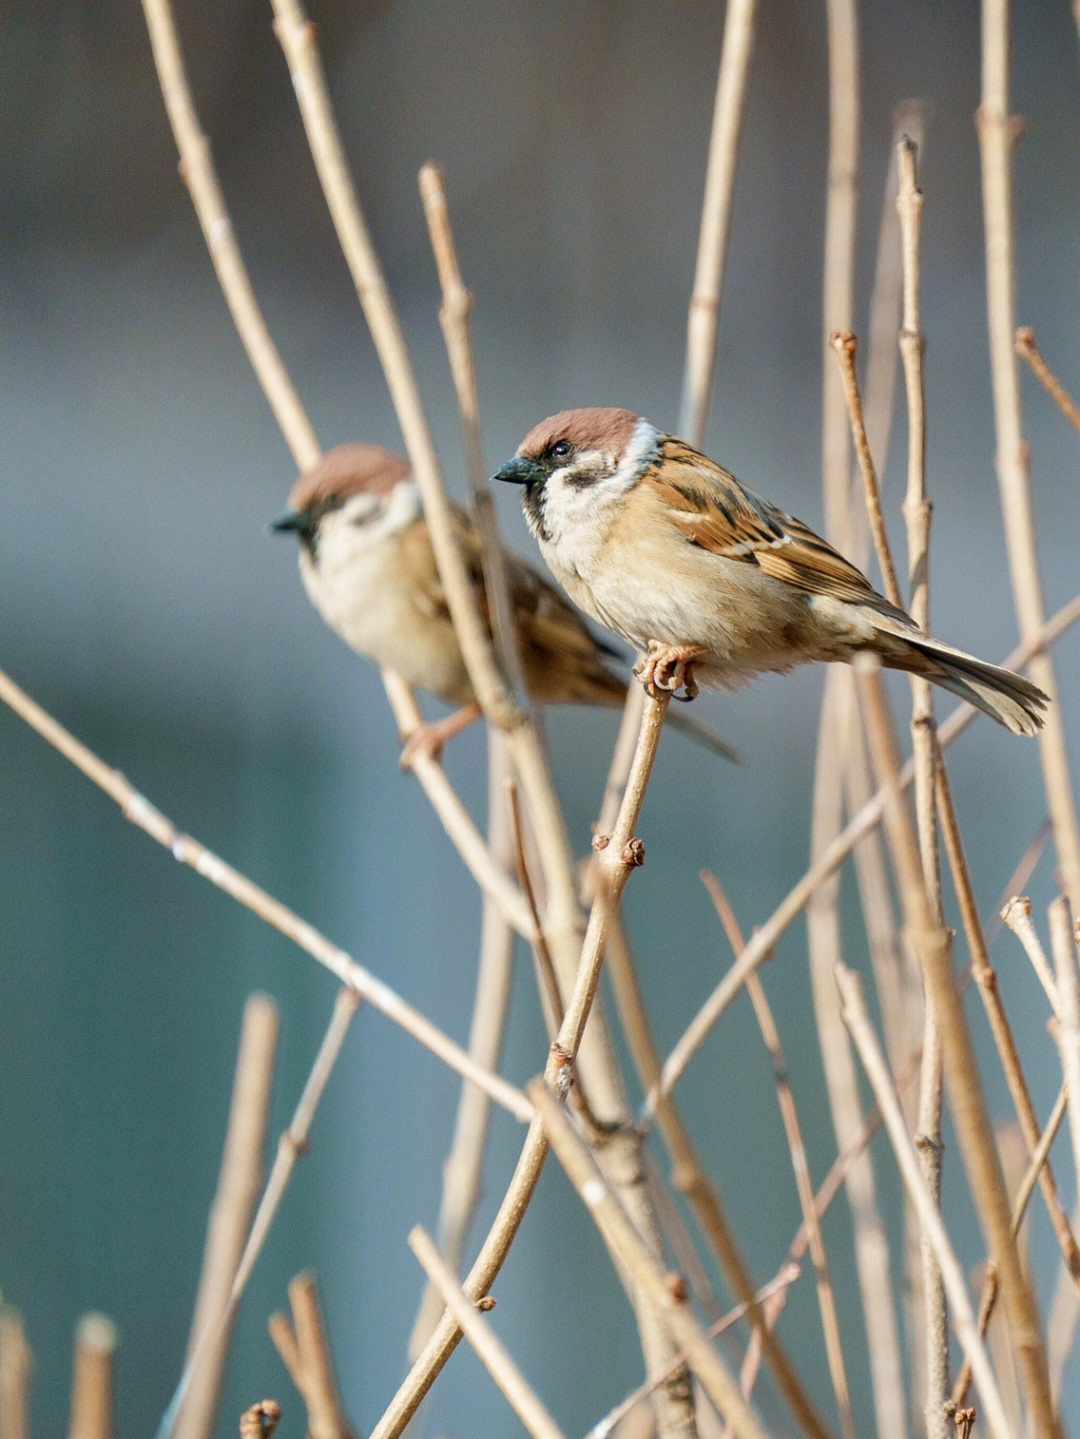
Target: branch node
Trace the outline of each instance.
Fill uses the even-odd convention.
[[[266,1399],[250,1407],[241,1417],[239,1423],[239,1432],[242,1439],[270,1439],[276,1429],[281,1417],[281,1407],[275,1400]]]

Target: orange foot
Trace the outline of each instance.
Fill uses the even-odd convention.
[[[399,764],[403,770],[410,770],[417,756],[423,754],[436,761],[441,757],[442,749],[447,742],[478,719],[481,714],[480,706],[474,701],[438,722],[429,721],[421,723],[405,738]]]
[[[703,647],[690,645],[676,646],[653,640],[649,642],[649,654],[641,660],[633,671],[641,681],[647,693],[654,698],[661,692],[670,693],[673,697],[689,701],[696,697],[699,691],[693,672],[694,661],[707,652]]]

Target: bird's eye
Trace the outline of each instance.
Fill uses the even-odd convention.
[[[570,456],[571,450],[570,444],[566,440],[561,440],[552,445],[549,451],[551,457],[557,459],[564,459]]]

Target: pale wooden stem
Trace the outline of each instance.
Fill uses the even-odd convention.
[[[1065,1115],[1067,1104],[1067,1090],[1063,1087],[1031,1158],[1028,1168],[1018,1188],[1013,1207],[1013,1231],[1018,1234],[1032,1193],[1047,1166],[1049,1152]],[[978,1320],[980,1334],[986,1334],[999,1291],[996,1272],[992,1265],[988,1265],[980,1301]],[[971,1381],[970,1363],[965,1359],[953,1390],[952,1403],[958,1408],[964,1404]]]
[[[473,687],[487,717],[506,732],[542,861],[549,900],[545,923],[546,937],[564,992],[572,987],[581,949],[581,916],[565,819],[555,793],[548,763],[534,725],[511,697],[496,661],[463,558],[401,328],[359,206],[328,97],[314,33],[298,0],[273,0],[275,30],[286,56],[309,143],[333,222],[382,366],[420,492],[442,583]],[[580,1057],[583,1088],[603,1121],[620,1125],[629,1115],[617,1067],[598,1006]],[[624,1198],[634,1206],[637,1222],[655,1227],[643,1187],[632,1183]],[[632,1136],[612,1143],[601,1163],[621,1172],[615,1151],[639,1141]]]
[[[785,1265],[780,1274],[754,1294],[752,1304],[740,1304],[708,1327],[707,1334],[713,1338],[718,1337],[746,1317],[751,1307],[759,1307],[767,1303],[779,1292],[785,1290],[793,1284],[801,1272],[798,1266],[790,1263]],[[589,1430],[584,1439],[610,1439],[617,1427],[627,1415],[652,1393],[658,1383],[670,1376],[666,1374],[647,1382],[631,1392]],[[681,1354],[670,1372],[685,1363],[685,1359]]]
[[[582,1138],[576,1133],[557,1096],[544,1081],[536,1080],[528,1088],[550,1144],[608,1244],[637,1289],[646,1296],[712,1402],[731,1425],[738,1439],[765,1439],[765,1430],[737,1387],[737,1383],[687,1303],[679,1277],[670,1275],[643,1241],[610,1186],[606,1183]]]
[[[610,915],[615,914],[629,873],[641,861],[642,847],[633,839],[670,697],[647,698],[634,757],[620,809],[598,865],[602,886],[591,912],[575,984],[556,1043],[552,1047],[544,1075],[548,1082],[565,1090],[599,979]],[[548,1146],[539,1118],[534,1118],[499,1212],[462,1287],[473,1301],[481,1297],[495,1278],[518,1229],[546,1158]],[[371,1435],[371,1439],[397,1439],[460,1340],[461,1333],[452,1317],[445,1315]],[[678,1403],[678,1377],[667,1386],[667,1400]]]
[[[829,68],[829,138],[826,202],[822,325],[824,337],[852,328],[860,130],[858,18],[854,0],[826,0]],[[843,397],[835,366],[824,365],[822,461],[826,523],[829,537],[844,548],[847,538],[847,483],[850,440]]]
[[[113,1439],[113,1420],[114,1357],[118,1342],[118,1333],[114,1322],[105,1315],[91,1313],[81,1316],[76,1327],[69,1435],[69,1439]]]
[[[490,1123],[490,1100],[483,1091],[468,1083],[462,1087],[449,1154],[443,1168],[443,1182],[437,1232],[440,1251],[455,1272],[460,1269],[465,1243],[480,1195],[483,1163]],[[485,903],[482,916],[480,952],[468,1051],[485,1069],[497,1068],[505,1029],[513,969],[514,934],[493,905]],[[489,730],[489,840],[495,857],[508,861],[511,848],[507,796],[508,759],[504,736],[493,728]],[[435,1285],[427,1283],[409,1342],[409,1359],[415,1359],[437,1325],[444,1304]]]
[[[1080,1174],[1080,977],[1077,970],[1077,956],[1074,944],[1074,932],[1067,899],[1060,895],[1049,907],[1049,923],[1051,946],[1054,959],[1060,1005],[1056,1037],[1068,1099],[1068,1119],[1075,1171]]]
[[[169,0],[147,0],[144,6],[162,91],[181,159],[181,168],[209,248],[222,290],[245,350],[298,467],[303,471],[316,463],[321,453],[314,431],[270,337],[233,232],[213,166],[209,144],[201,132],[186,79]],[[431,756],[418,752],[411,767],[478,885],[499,903],[521,933],[528,934],[529,919],[522,895],[491,859],[482,838],[439,765]],[[400,731],[407,736],[421,723],[421,716],[411,692],[401,679],[384,670],[383,679]]]
[[[855,1254],[866,1330],[878,1439],[902,1439],[907,1433],[906,1382],[901,1358],[888,1238],[878,1202],[872,1158],[868,1152],[850,1167],[845,1182],[854,1231]],[[919,101],[906,101],[895,111],[879,228],[875,277],[870,306],[863,415],[870,454],[877,457],[879,473],[885,473],[894,409],[903,282],[900,239],[894,206],[898,186],[896,143],[904,133],[923,134],[927,108]],[[889,1050],[896,1063],[907,1050],[914,987],[907,978],[881,837],[872,832],[854,850],[856,877]],[[823,943],[814,950],[811,974],[822,1059],[839,1150],[846,1151],[863,1125],[857,1068],[840,1012],[832,968],[833,955]],[[852,676],[840,670],[835,681],[843,707],[843,786],[848,813],[858,813],[872,793],[864,740],[857,717]],[[866,569],[871,538],[866,504],[849,505],[849,557]],[[852,481],[852,490],[861,484],[861,468]],[[923,1006],[918,996],[919,1024]]]
[[[1060,1001],[1057,982],[1031,918],[1031,902],[1026,896],[1013,896],[1001,907],[1001,919],[1020,941],[1055,1015],[1060,1017]]]
[[[309,1439],[356,1439],[343,1411],[332,1356],[323,1321],[314,1278],[307,1273],[296,1276],[291,1282],[288,1291],[292,1312],[298,1367],[301,1378],[300,1389],[307,1411],[307,1428]]]
[[[747,977],[747,989],[762,1038],[771,1059],[781,1117],[790,1153],[800,1207],[807,1230],[809,1252],[815,1273],[820,1314],[828,1364],[839,1411],[842,1434],[854,1436],[855,1428],[842,1345],[835,1295],[824,1241],[817,1217],[806,1149],[778,1029],[761,980],[756,973]],[[733,910],[717,879],[711,873],[703,872],[701,877],[717,911],[734,954],[738,958],[745,948],[745,941]]]
[[[244,1249],[263,1176],[263,1158],[280,1023],[277,1007],[266,995],[256,994],[248,999],[244,1011],[230,1109],[216,1194],[211,1208],[198,1287],[186,1355],[187,1379],[184,1396],[173,1430],[174,1439],[206,1439],[213,1431],[232,1325],[224,1315],[240,1258]],[[208,1329],[213,1337],[202,1341]]]
[[[1071,425],[1080,431],[1080,408],[1064,388],[1043,357],[1036,343],[1033,329],[1029,327],[1019,327],[1016,332],[1015,340],[1017,352],[1024,358]]]
[[[1026,1395],[1039,1434],[1057,1435],[1038,1310],[1012,1234],[1008,1200],[969,1029],[952,968],[949,935],[938,922],[925,888],[916,842],[898,788],[899,763],[889,749],[890,719],[877,675],[858,676],[878,775],[893,789],[894,801],[886,809],[886,822],[894,831],[893,853],[903,862],[898,875],[909,934],[919,959],[940,1030],[950,1103],[967,1177],[992,1260],[1000,1276],[1003,1296],[1022,1370]]]
[[[128,819],[182,862],[283,934],[459,1074],[484,1088],[499,1104],[525,1122],[532,1113],[522,1092],[503,1078],[481,1069],[459,1045],[345,952],[293,912],[188,834],[184,833],[134,788],[119,771],[112,769],[26,695],[0,671],[0,698],[114,801]]]
[[[142,0],[163,97],[179,151],[181,174],[188,188],[228,307],[252,365],[299,469],[306,469],[318,462],[320,451],[316,437],[269,333],[250,282],[213,167],[209,142],[201,129],[187,82],[169,0]]]
[[[419,1225],[410,1230],[408,1242],[432,1284],[436,1287],[450,1313],[527,1430],[536,1439],[562,1439],[562,1433],[501,1342],[484,1319],[480,1309],[465,1293],[453,1272],[444,1262],[432,1240]]]
[[[882,786],[818,857],[769,918],[753,932],[742,959],[725,976],[695,1014],[664,1062],[659,1089],[668,1094],[674,1088],[711,1030],[745,982],[746,975],[754,970],[775,946],[778,939],[803,910],[823,881],[841,865],[858,842],[882,822],[889,791]],[[1036,644],[1050,644],[1080,619],[1080,595],[1061,609],[1036,639],[1017,647],[1003,662],[1007,668],[1025,663]],[[978,712],[970,706],[960,705],[938,729],[938,742],[944,749],[974,720]],[[914,768],[910,759],[901,769],[897,781],[902,792],[913,783]],[[645,1114],[654,1112],[657,1087],[646,1097]]]
[[[423,505],[439,574],[472,685],[486,716],[501,728],[511,729],[525,718],[512,700],[497,663],[458,542],[436,455],[400,324],[362,214],[327,93],[313,27],[298,0],[273,0],[275,32],[284,52],[312,154],[337,235],[381,363]]]
[[[709,1180],[687,1128],[670,1096],[660,1095],[654,1120],[672,1162],[671,1185],[683,1196],[719,1264],[734,1297],[738,1300],[757,1334],[760,1330],[763,1349],[776,1385],[805,1434],[825,1439],[827,1430],[781,1341],[766,1326],[756,1298],[750,1270],[726,1214],[718,1187]],[[622,1024],[636,1071],[646,1092],[653,1089],[660,1075],[660,1059],[652,1035],[626,933],[620,921],[612,925],[608,948],[608,968]]]
[[[679,433],[698,449],[704,445],[714,377],[721,299],[731,223],[735,175],[748,79],[753,49],[756,0],[731,0],[725,11],[724,30],[706,174],[693,291],[689,309],[683,395],[679,418]]]
[[[309,1132],[319,1103],[360,1000],[354,989],[344,985],[338,992],[330,1020],[288,1128],[281,1136],[271,1170],[253,1218],[223,1306],[219,1313],[209,1316],[206,1324],[197,1332],[193,1329],[193,1343],[186,1360],[185,1368],[159,1431],[159,1436],[172,1434],[174,1413],[186,1400],[190,1376],[198,1373],[204,1351],[212,1352],[220,1346],[222,1334],[228,1334],[247,1283],[299,1157],[307,1151]]]
[[[981,995],[1023,1136],[1030,1154],[1035,1155],[1041,1144],[1040,1129],[1011,1027],[999,994],[996,974],[990,962],[988,948],[978,917],[974,894],[960,843],[959,827],[947,788],[941,788],[938,796],[944,838],[956,884],[957,895],[971,958],[971,971]],[[1080,1292],[1080,1252],[1067,1215],[1061,1203],[1051,1166],[1047,1163],[1039,1166],[1036,1172],[1065,1264]],[[1012,913],[1018,912],[1019,901],[1012,901]]]
[[[30,1401],[30,1382],[32,1371],[32,1355],[25,1333],[22,1317],[14,1308],[0,1304],[0,1439],[30,1439],[29,1415]]]
[[[1030,638],[1044,622],[1044,606],[1030,485],[1030,452],[1023,433],[1018,357],[1015,350],[1015,255],[1011,153],[1017,132],[1015,120],[1009,115],[1009,0],[982,0],[982,89],[977,124],[982,170],[989,346],[997,445],[996,458],[1012,587],[1022,638]],[[1048,653],[1031,658],[1030,676],[1051,699],[1038,738],[1044,781],[1065,892],[1074,913],[1080,913],[1080,835],[1065,732],[1066,708],[1061,704],[1054,662]]]
[[[235,1309],[298,1160],[308,1150],[310,1130],[319,1104],[360,1003],[358,993],[344,985],[338,992],[327,1027],[288,1127],[283,1133],[238,1266],[229,1298],[229,1306]]]
[[[464,284],[457,258],[442,175],[436,165],[427,162],[419,171],[419,186],[442,290],[442,302],[439,313],[461,415],[469,485],[469,506],[480,537],[482,566],[494,641],[499,661],[519,699],[528,693],[518,648],[504,553],[499,538],[495,506],[485,472],[481,439],[477,377],[471,334],[472,293]]]
[[[916,148],[906,136],[897,143],[899,186],[897,201],[903,257],[903,311],[899,341],[904,370],[908,413],[908,483],[903,509],[907,529],[910,614],[924,631],[929,627],[929,543],[932,508],[926,492],[926,443],[924,357],[925,345],[920,314],[920,228],[923,197],[916,180]],[[919,853],[927,899],[937,928],[942,930],[944,919],[935,798],[938,780],[933,699],[929,680],[912,675],[912,735]],[[924,1234],[922,1248],[927,1364],[926,1417],[929,1434],[945,1434],[945,1405],[949,1387],[948,1360],[948,1322],[944,1290],[932,1248]],[[927,992],[918,1124],[920,1158],[931,1193],[940,1205],[942,1174],[942,1055],[936,1008],[931,992]],[[947,789],[943,770],[940,776],[941,788]]]
[[[282,1311],[275,1311],[268,1316],[267,1326],[269,1335],[298,1393],[303,1395],[303,1368],[297,1339],[290,1319]]]
[[[866,507],[876,554],[883,578],[886,597],[899,608],[903,608],[903,600],[891,554],[874,466],[864,424],[856,370],[857,338],[851,331],[835,331],[830,338],[830,344],[838,358],[840,371],[856,453],[864,484]]]
[[[948,1295],[956,1331],[965,1353],[970,1357],[986,1420],[995,1439],[1011,1439],[1011,1430],[988,1355],[980,1337],[960,1264],[953,1250],[935,1201],[926,1186],[885,1061],[867,1012],[858,975],[840,965],[836,971],[845,1016],[870,1083],[879,1105],[905,1187],[917,1210],[921,1224],[931,1238]]]

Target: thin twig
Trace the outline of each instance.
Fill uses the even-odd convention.
[[[275,1311],[268,1316],[267,1326],[269,1335],[298,1393],[302,1395],[304,1378],[298,1342],[292,1323],[283,1311]]]
[[[1049,1152],[1065,1115],[1067,1103],[1067,1091],[1062,1087],[1046,1126],[1033,1153],[1027,1170],[1017,1190],[1013,1208],[1013,1231],[1018,1233],[1034,1188],[1047,1168]],[[980,1334],[985,1334],[992,1316],[999,1290],[996,1271],[992,1265],[988,1265],[980,1301],[978,1320]],[[971,1364],[965,1359],[953,1389],[951,1402],[958,1408],[964,1404],[971,1381]]]
[[[772,1063],[779,1107],[791,1157],[800,1207],[809,1237],[809,1251],[815,1274],[820,1314],[829,1368],[844,1435],[855,1436],[855,1428],[842,1345],[834,1290],[822,1233],[815,1213],[814,1194],[806,1149],[778,1029],[761,980],[756,973],[747,977],[747,990],[761,1034]],[[735,957],[739,957],[745,947],[745,941],[734,912],[718,880],[709,871],[702,871],[700,877],[716,909]]]
[[[788,1262],[774,1279],[755,1292],[751,1302],[740,1304],[710,1325],[706,1331],[710,1338],[716,1338],[747,1317],[748,1312],[753,1308],[762,1306],[780,1292],[785,1291],[796,1281],[801,1272],[799,1265]],[[680,1354],[668,1372],[648,1381],[626,1395],[622,1401],[600,1419],[588,1432],[584,1439],[610,1439],[623,1419],[652,1393],[659,1383],[670,1377],[685,1363],[685,1357]]]
[[[543,1009],[548,1022],[549,1035],[553,1038],[561,1026],[564,1016],[564,1006],[552,957],[542,930],[534,889],[529,875],[524,846],[522,822],[516,787],[511,777],[506,784],[506,797],[510,813],[514,855],[520,886],[536,922],[536,936],[532,945]]]
[[[1018,357],[1015,348],[1015,267],[1011,153],[1017,130],[1009,111],[1009,0],[982,0],[982,90],[976,121],[982,170],[989,346],[997,447],[996,459],[1012,588],[1022,638],[1029,638],[1040,628],[1045,615],[1030,484],[1030,455],[1023,431]],[[1074,913],[1080,913],[1080,835],[1065,730],[1066,708],[1061,704],[1054,661],[1047,652],[1031,658],[1030,677],[1050,698],[1038,739],[1045,787],[1065,892]]]
[[[244,1008],[233,1089],[217,1189],[210,1212],[201,1272],[188,1342],[186,1361],[188,1372],[184,1398],[173,1431],[175,1439],[205,1439],[213,1432],[232,1326],[223,1318],[263,1179],[263,1159],[280,1023],[277,1007],[269,997],[257,993],[249,998]],[[208,1328],[214,1337],[201,1346],[198,1362],[193,1364],[194,1351]]]
[[[1068,901],[1064,896],[1059,896],[1049,906],[1049,929],[1060,1003],[1055,1036],[1060,1056],[1063,1075],[1068,1098],[1068,1116],[1075,1172],[1080,1173],[1080,976],[1077,971],[1077,956],[1074,944],[1074,933]]]
[[[1015,339],[1016,351],[1026,360],[1035,375],[1072,426],[1080,431],[1080,408],[1064,388],[1043,357],[1036,343],[1033,328],[1025,326],[1017,329]]]
[[[664,1062],[659,1088],[670,1094],[712,1028],[751,973],[774,948],[781,935],[800,914],[825,878],[836,871],[862,837],[881,822],[887,801],[887,790],[881,787],[826,848],[763,925],[754,930],[741,960],[728,972],[694,1016]],[[1033,645],[1048,645],[1080,618],[1080,595],[1060,610],[1038,637],[1016,648],[1003,662],[1006,668],[1024,664],[1033,652]],[[939,743],[944,749],[972,722],[978,712],[966,704],[958,707],[938,729]],[[914,768],[910,760],[902,768],[897,781],[902,792],[913,782]],[[645,1114],[651,1114],[655,1107],[656,1089],[646,1097]]]
[[[646,1295],[700,1383],[739,1439],[765,1439],[765,1433],[756,1415],[742,1396],[735,1379],[686,1302],[678,1276],[671,1276],[641,1239],[611,1187],[606,1183],[582,1138],[575,1131],[556,1094],[542,1081],[536,1080],[528,1088],[551,1146],[590,1214],[636,1288]]]
[[[288,1127],[279,1140],[278,1149],[221,1312],[210,1318],[199,1334],[187,1357],[184,1371],[158,1428],[158,1439],[163,1439],[172,1434],[175,1416],[185,1399],[190,1375],[200,1363],[203,1350],[212,1348],[220,1342],[219,1332],[228,1332],[249,1278],[299,1157],[307,1151],[311,1124],[351,1022],[360,1004],[360,998],[354,989],[344,985],[338,992],[327,1028]]]
[[[897,203],[903,254],[903,311],[899,342],[904,368],[908,418],[908,479],[903,508],[907,531],[910,612],[917,626],[929,630],[929,547],[932,506],[926,494],[925,341],[921,326],[920,281],[922,192],[917,183],[915,145],[905,136],[897,146],[899,179]],[[942,762],[939,770],[933,700],[929,680],[912,674],[912,740],[915,771],[915,803],[920,861],[926,896],[936,930],[943,931],[944,919],[939,845],[935,798],[940,787],[942,802],[951,810],[951,798]],[[943,1062],[936,1004],[929,986],[925,1002],[923,1049],[918,1121],[918,1153],[930,1192],[940,1206],[944,1147],[942,1135]],[[940,1432],[945,1424],[945,1404],[949,1389],[948,1318],[943,1284],[931,1246],[924,1233],[921,1248],[927,1365],[926,1408],[928,1432]],[[951,851],[955,869],[963,869],[962,884],[968,881],[957,827]]]
[[[331,107],[316,44],[315,31],[298,0],[273,0],[274,29],[285,55],[312,154],[339,241],[380,360],[420,495],[442,585],[472,685],[486,716],[502,729],[511,729],[525,718],[510,696],[497,663],[458,542],[436,455],[399,321],[362,214]]]
[[[899,608],[904,606],[889,544],[875,471],[865,427],[856,371],[857,338],[851,331],[836,331],[830,337],[830,345],[838,357],[855,449],[864,484],[866,507],[878,562],[882,573],[886,597]]]
[[[704,446],[709,406],[713,385],[722,291],[731,224],[734,184],[747,85],[753,49],[756,0],[734,0],[726,7],[723,39],[706,173],[693,292],[689,308],[683,394],[679,418],[679,433],[697,448]]]
[[[898,878],[909,935],[918,957],[940,1032],[949,1099],[967,1179],[991,1257],[1000,1278],[1003,1300],[1020,1359],[1026,1396],[1039,1431],[1049,1436],[1058,1432],[1049,1387],[1041,1323],[1028,1275],[1024,1271],[1011,1227],[1010,1208],[971,1034],[952,968],[950,936],[939,921],[924,885],[918,848],[898,788],[899,762],[890,749],[890,718],[877,673],[857,676],[878,777],[894,790],[894,801],[887,806],[885,820],[894,833],[893,854],[902,864]],[[931,1235],[938,1264],[942,1261]]]
[[[105,1315],[90,1312],[80,1318],[76,1327],[69,1435],[69,1439],[113,1439],[113,1420],[114,1357],[118,1342],[118,1331],[113,1321]]]
[[[132,786],[120,772],[108,766],[0,671],[0,698],[117,804],[124,816],[173,855],[287,937],[456,1072],[484,1088],[494,1100],[520,1120],[527,1121],[531,1112],[521,1091],[501,1077],[481,1069],[459,1045],[351,957],[296,914],[177,826]]]
[[[481,1195],[483,1161],[490,1124],[491,1100],[482,1090],[466,1081],[462,1086],[449,1153],[442,1170],[442,1189],[436,1234],[441,1252],[455,1272],[460,1269],[467,1236]],[[468,1048],[475,1061],[491,1071],[497,1068],[504,1035],[513,974],[514,934],[496,906],[486,900],[482,911],[480,951]],[[488,726],[488,837],[495,858],[509,865],[512,846],[506,788],[510,778],[509,758],[504,734]],[[444,1306],[436,1287],[426,1284],[408,1345],[410,1360],[420,1353],[438,1322]]]
[[[641,861],[644,851],[634,835],[670,697],[665,694],[655,698],[647,697],[634,758],[616,821],[598,860],[603,886],[591,909],[573,994],[568,1001],[565,1019],[544,1071],[547,1081],[565,1091],[599,980],[610,919],[616,912],[629,874]],[[534,1191],[548,1148],[541,1121],[534,1118],[500,1209],[462,1288],[473,1301],[484,1295],[500,1269]],[[460,1340],[461,1333],[452,1317],[445,1315],[371,1435],[371,1439],[397,1439]],[[664,1388],[668,1397],[682,1387],[678,1376]]]
[[[529,1433],[537,1439],[562,1439],[562,1433],[501,1342],[484,1319],[480,1309],[465,1293],[456,1277],[442,1259],[435,1245],[420,1225],[410,1231],[408,1242],[431,1282],[435,1285],[461,1330]]]
[[[419,186],[442,291],[442,302],[439,313],[461,415],[469,485],[469,507],[480,538],[482,567],[494,642],[501,666],[520,702],[527,692],[517,641],[504,553],[500,544],[495,507],[485,471],[481,441],[476,367],[471,336],[472,294],[463,281],[455,249],[443,179],[438,167],[429,162],[420,169]]]
[[[879,1104],[905,1187],[933,1244],[951,1306],[955,1328],[965,1353],[970,1357],[985,1416],[994,1439],[1010,1439],[1010,1428],[988,1355],[979,1334],[960,1265],[953,1250],[939,1212],[927,1188],[888,1072],[888,1068],[867,1013],[858,975],[840,965],[836,970],[845,1016],[870,1083]]]
[[[1029,898],[1017,895],[1007,900],[1000,910],[1002,922],[1018,937],[1056,1017],[1060,1017],[1060,1001],[1056,979],[1031,918],[1031,903]]]
[[[684,1197],[719,1264],[732,1293],[744,1308],[755,1335],[760,1333],[762,1346],[776,1385],[803,1431],[817,1439],[825,1439],[828,1431],[781,1340],[768,1328],[757,1304],[751,1272],[727,1216],[717,1185],[709,1179],[688,1131],[671,1096],[660,1095],[656,1111],[656,1125],[672,1163],[671,1185]],[[648,1022],[627,935],[620,920],[612,925],[609,942],[608,967],[617,1005],[635,1068],[646,1092],[654,1089],[660,1073],[660,1060]]]
[[[977,921],[972,926],[968,913],[974,904],[969,881],[958,893],[971,953],[971,970],[981,995],[1024,1139],[1032,1157],[1038,1152],[1045,1137],[1041,1133],[1010,1022],[1002,1003],[994,970]],[[1036,1172],[1065,1265],[1080,1290],[1080,1252],[1067,1215],[1060,1200],[1051,1166],[1047,1163],[1038,1168]],[[943,814],[943,830],[947,848],[951,851],[958,834],[955,813]],[[1016,913],[1018,902],[1012,901],[1011,908]]]
[[[209,145],[199,126],[185,74],[169,0],[145,0],[144,6],[161,88],[181,159],[181,167],[226,300],[249,359],[300,471],[317,464],[321,453],[314,431],[271,339],[247,274],[215,173]],[[421,751],[414,755],[412,769],[462,858],[480,887],[499,903],[519,932],[527,935],[529,923],[523,897],[493,861],[481,836],[435,758]],[[382,679],[400,732],[407,737],[422,721],[410,688],[397,676],[383,670]]]
[[[142,0],[162,93],[180,156],[180,172],[189,191],[231,316],[256,374],[299,469],[309,469],[321,457],[318,442],[266,326],[249,279],[214,170],[209,142],[201,129],[187,82],[169,0]]]
[[[293,1376],[307,1409],[307,1432],[310,1439],[355,1439],[355,1435],[344,1414],[314,1278],[304,1272],[290,1282],[288,1292],[293,1318],[292,1334],[295,1341],[294,1361],[297,1371]]]
[[[12,1307],[0,1303],[0,1439],[29,1439],[30,1382],[33,1364],[21,1314]]]

